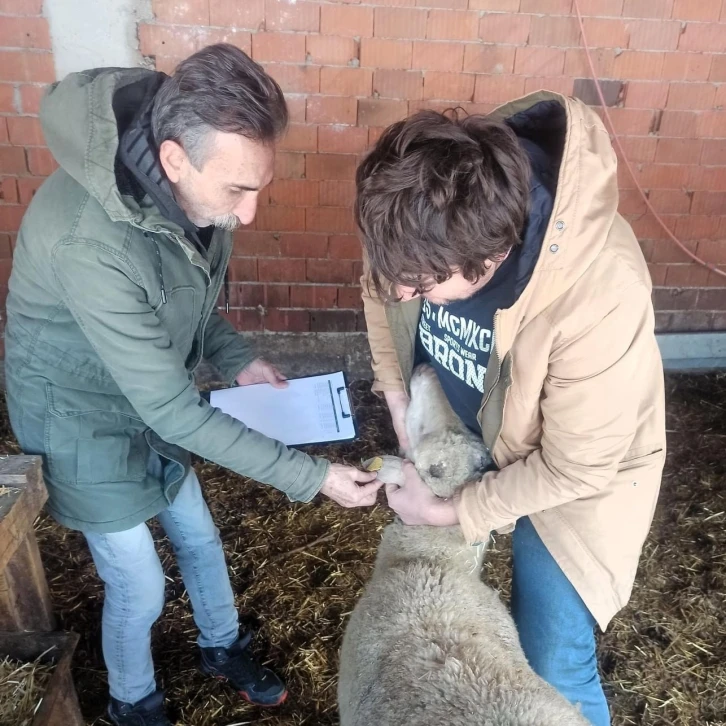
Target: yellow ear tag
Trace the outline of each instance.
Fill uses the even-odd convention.
[[[379,471],[383,466],[383,459],[380,457],[375,457],[366,462],[363,463],[365,470],[370,472]]]

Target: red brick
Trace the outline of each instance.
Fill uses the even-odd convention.
[[[15,106],[15,87],[10,84],[0,84],[0,113],[4,113],[13,114],[18,112]]]
[[[243,31],[227,28],[211,28],[203,27],[198,29],[197,42],[197,49],[201,49],[209,45],[220,43],[229,43],[239,48],[248,55],[252,55],[251,33],[247,31]]]
[[[326,309],[335,307],[337,300],[338,292],[338,288],[333,286],[313,285],[296,285],[291,287],[291,307],[298,308]]]
[[[350,98],[346,97],[340,98],[336,97],[314,96],[307,99],[306,119],[308,123],[329,124],[340,124],[355,125],[357,117],[357,103],[355,98]]]
[[[237,231],[234,235],[234,242],[233,255],[236,257],[254,257],[259,256],[263,257],[280,256],[280,235],[276,233],[255,231],[255,230],[244,229]]]
[[[463,66],[464,51],[465,45],[461,43],[433,42],[416,41],[413,45],[413,56],[411,66],[415,69],[446,71],[461,71]]]
[[[437,99],[457,101],[469,101],[473,100],[475,81],[476,76],[472,74],[456,73],[444,73],[433,71],[427,71],[424,80],[424,99]]]
[[[183,59],[184,58],[174,58],[163,56],[156,56],[154,62],[154,68],[156,71],[165,73],[168,75],[172,75],[176,68]]]
[[[572,0],[521,0],[519,11],[523,13],[547,14],[556,15],[566,15],[570,13],[572,9]]]
[[[303,124],[306,122],[306,97],[302,96],[296,96],[288,95],[286,98],[290,123]]]
[[[664,238],[666,235],[659,221],[653,215],[642,215],[629,220],[635,235],[639,240],[650,239],[656,241],[656,246],[665,242]],[[661,218],[669,229],[673,228],[679,215],[661,215]]]
[[[670,89],[666,105],[669,108],[690,110],[709,109],[713,107],[715,98],[716,88],[713,84],[707,83],[681,82],[670,83]]]
[[[263,317],[263,325],[266,330],[274,331],[297,332],[310,332],[310,315],[307,311],[297,310],[288,310],[270,309]]]
[[[726,310],[726,288],[708,288],[699,290],[698,305],[699,309],[710,310],[717,310],[719,311]]]
[[[566,52],[564,74],[570,76],[587,78],[591,76],[591,72],[584,49],[567,49]],[[596,70],[600,78],[612,78],[615,61],[615,50],[609,49],[594,49],[591,53]]]
[[[29,16],[36,15],[40,15],[42,11],[42,0],[0,0],[0,14],[17,15],[25,15]]]
[[[258,260],[254,258],[232,258],[229,265],[230,277],[232,281],[246,282],[251,281],[256,281],[258,278]]]
[[[23,114],[37,115],[40,110],[40,103],[47,90],[48,86],[44,85],[20,85],[21,109]]]
[[[49,53],[29,51],[0,51],[0,81],[13,81],[47,83],[55,80],[55,72],[52,55]]]
[[[286,285],[265,285],[266,305],[271,308],[275,308],[290,307],[290,286]]]
[[[284,257],[301,258],[323,258],[327,256],[328,244],[328,239],[327,235],[304,233],[295,234],[293,233],[280,235],[280,245],[281,253]]]
[[[358,104],[358,126],[387,126],[406,117],[408,110],[408,104],[404,101],[398,101],[382,99],[359,99]]]
[[[361,65],[366,67],[400,69],[411,69],[413,47],[413,43],[409,41],[401,41],[373,38],[362,38],[360,51]]]
[[[330,237],[330,257],[334,259],[341,259],[358,260],[362,259],[362,250],[360,240],[354,235],[338,235]]]
[[[26,165],[25,152],[23,148],[14,147],[0,146],[0,174],[21,174],[27,172]]]
[[[680,189],[686,185],[691,173],[688,166],[669,164],[643,164],[638,173],[639,181],[644,188],[649,189]]]
[[[275,160],[274,178],[303,178],[305,175],[305,159],[304,154],[298,153],[277,153]]]
[[[19,228],[23,217],[27,207],[18,205],[0,205],[0,232],[16,232]]]
[[[562,94],[568,96],[573,94],[573,79],[569,77],[561,77],[557,78],[551,77],[529,77],[525,79],[524,93],[527,94],[541,90],[546,90]]]
[[[488,43],[522,45],[526,43],[530,32],[530,24],[532,16],[526,15],[495,13],[487,13],[480,19],[479,28],[479,38]]]
[[[630,35],[629,48],[637,50],[675,50],[678,46],[681,33],[681,24],[676,21],[650,20],[633,20],[627,22],[626,27]]]
[[[709,276],[709,269],[701,265],[693,263],[686,263],[684,264],[673,264],[667,266],[665,285],[672,287],[700,287],[707,284]]]
[[[356,166],[356,157],[353,155],[331,154],[306,154],[306,177],[312,180],[316,179],[321,180],[340,180],[347,181],[353,179]]]
[[[198,47],[198,31],[195,27],[183,26],[168,26],[148,24],[140,24],[139,31],[140,51],[147,56],[156,56],[185,57],[195,52]]]
[[[0,258],[5,259],[12,259],[12,250],[11,235],[3,233],[4,234],[0,234]]]
[[[714,109],[721,109],[726,108],[726,84],[719,84],[716,88],[716,94],[713,106]]]
[[[373,36],[374,18],[373,7],[362,7],[327,5],[323,5],[321,9],[321,33],[331,35],[355,37],[369,37]]]
[[[695,114],[697,119],[697,135],[701,137],[726,138],[726,111],[706,111]]]
[[[662,115],[658,132],[662,136],[667,136],[692,138],[697,136],[698,126],[698,114],[694,112],[673,110],[665,110]]]
[[[283,231],[300,231],[304,230],[304,209],[299,207],[295,207],[275,205],[276,206],[259,207],[257,213],[255,220],[255,225],[257,230]]]
[[[578,24],[575,17],[557,16],[532,16],[528,44],[535,46],[543,46],[570,47],[579,45],[580,37]]]
[[[672,18],[680,20],[711,21],[718,21],[722,4],[721,0],[676,0],[672,12]]]
[[[156,20],[163,23],[174,24],[195,25],[199,26],[204,25],[208,25],[210,21],[209,0],[185,0],[185,2],[180,2],[177,0],[153,0],[153,9]]]
[[[19,201],[19,195],[15,177],[6,177],[4,178],[0,177],[0,203],[7,204],[17,204]]]
[[[564,67],[565,51],[555,48],[547,48],[519,47],[516,49],[515,66],[515,73],[525,75],[554,76],[558,76],[562,75]]]
[[[383,127],[369,127],[368,132],[368,143],[369,147],[373,147],[377,142],[380,138],[386,129]],[[409,114],[413,114],[415,112],[411,108],[411,104],[409,104]]]
[[[722,215],[726,209],[726,191],[696,191],[693,196],[693,200],[691,210],[693,214],[707,214]]]
[[[376,0],[376,5],[382,6],[393,7],[414,7],[416,4],[416,0]],[[357,3],[360,0],[342,0],[345,2]]]
[[[669,240],[662,239],[653,245],[652,251],[649,257],[649,261],[656,263],[682,263],[688,260],[687,256],[676,244]],[[696,252],[696,242],[684,242],[684,246],[692,252]]]
[[[37,117],[21,116],[11,117],[7,119],[10,143],[19,146],[23,145],[28,146],[43,146],[45,143],[41,127],[40,121]]]
[[[484,45],[480,44],[466,44],[463,68],[465,72],[492,74],[509,74],[513,72],[515,57],[515,48],[491,44]]]
[[[469,0],[469,4],[468,6],[470,10],[494,11],[503,12],[518,12],[520,5],[520,0]]]
[[[339,308],[356,309],[361,309],[363,305],[362,300],[360,287],[340,287],[338,290],[337,303]]]
[[[714,52],[721,53],[726,52],[726,34],[722,25],[714,23],[703,23],[687,22],[683,32],[680,36],[680,40],[678,46],[679,50],[702,52]]]
[[[320,205],[327,207],[342,207],[351,208],[355,198],[355,186],[354,182],[329,181],[331,182],[320,182]]]
[[[633,50],[626,50],[614,58],[612,72],[613,77],[625,80],[660,80],[664,59],[664,54],[660,52],[649,52]]]
[[[307,274],[306,278],[308,282],[316,282],[330,284],[350,284],[353,280],[353,263],[349,261],[335,260],[317,260],[307,259]]]
[[[32,199],[35,193],[45,180],[45,178],[39,177],[19,177],[17,183],[20,201],[21,204],[28,205]]]
[[[707,164],[722,165],[726,166],[726,144],[725,140],[708,139],[703,140],[703,150],[701,158],[701,164]]]
[[[286,133],[277,148],[282,151],[317,151],[317,127],[304,124],[290,124],[287,129]]]
[[[423,95],[423,75],[420,71],[384,70],[375,71],[373,82],[373,92],[376,97],[412,100],[420,100]]]
[[[234,0],[209,0],[210,16],[210,23],[214,26],[256,30],[260,29],[263,25],[265,16],[264,0],[245,0],[241,2]]]
[[[265,64],[265,70],[277,81],[284,93],[319,93],[320,75],[320,67],[312,66],[282,65],[274,64]]]
[[[419,7],[436,8],[458,10],[466,10],[468,5],[467,0],[416,0],[416,5]]]
[[[659,138],[655,160],[659,163],[691,164],[699,159],[703,142],[698,139],[670,138]]]
[[[709,79],[716,82],[726,82],[726,55],[714,55],[712,58],[712,66],[711,64]],[[697,57],[705,62],[710,56],[698,55]]]
[[[0,47],[17,47],[50,50],[51,45],[48,22],[44,17],[19,17],[5,16],[0,23]]]
[[[305,180],[283,180],[272,181],[269,192],[271,205],[278,205],[294,207],[316,206],[319,202],[319,187],[317,182]]]
[[[321,35],[308,35],[306,39],[306,48],[309,61],[313,63],[325,65],[346,65],[352,60],[358,57],[357,43],[353,38]]]
[[[428,11],[405,8],[375,8],[374,25],[374,33],[375,37],[408,39],[425,38],[426,34]]]
[[[652,162],[655,158],[658,139],[651,136],[645,137],[621,137],[620,142],[623,147],[626,157],[632,162]]]
[[[321,72],[321,93],[340,96],[371,96],[373,71],[365,68],[322,67]]]
[[[639,191],[632,189],[621,189],[619,194],[618,209],[619,213],[623,215],[636,215],[645,214],[647,210],[645,203]]]
[[[248,308],[261,306],[265,306],[265,286],[261,284],[244,284],[236,286],[238,306]]]
[[[368,131],[364,128],[345,126],[331,125],[333,126],[321,126],[318,130],[318,146],[320,152],[329,153],[359,153],[365,151],[368,145]]]
[[[648,263],[648,268],[652,283],[655,286],[663,286],[665,283],[666,275],[669,265]]]
[[[265,17],[265,29],[276,31],[296,31],[317,32],[320,28],[320,6],[316,3],[307,2],[303,0],[297,0],[293,3],[288,0],[266,0]]]
[[[583,21],[589,47],[620,48],[627,48],[629,41],[629,35],[627,25],[625,21],[619,19],[609,18],[584,18]]]
[[[626,84],[626,91],[624,105],[628,108],[653,109],[661,109],[665,107],[669,89],[669,83],[662,81],[633,81]]]
[[[308,207],[306,210],[306,230],[310,232],[341,233],[354,233],[356,229],[351,208],[325,207],[320,207]]]
[[[304,259],[270,259],[260,258],[258,261],[258,268],[259,280],[263,282],[298,282],[303,280],[305,276],[306,262]]]
[[[305,36],[301,34],[287,33],[276,33],[266,32],[252,34],[252,57],[259,62],[280,62],[303,63],[306,58]]]
[[[431,10],[429,14],[426,35],[427,39],[444,40],[478,40],[479,26],[479,13],[472,11],[456,12],[448,10]]]
[[[498,104],[506,102],[524,94],[524,78],[516,76],[492,75],[494,76],[479,75],[476,79],[476,83],[474,96],[474,100],[478,102]]]
[[[665,80],[678,80],[701,81],[708,80],[711,66],[711,56],[706,54],[694,53],[674,52],[676,53],[665,53],[662,71],[662,78]],[[714,55],[714,60],[719,57]]]
[[[236,314],[235,319],[232,323],[235,329],[243,331],[260,331],[263,329],[262,318],[261,314],[259,310],[239,310],[235,311],[230,311]]]
[[[705,261],[714,264],[722,264],[726,263],[726,240],[722,239],[699,240],[697,251],[698,256]],[[713,219],[712,216],[706,219]]]
[[[623,17],[634,18],[670,18],[672,11],[674,0],[625,0],[622,13]]]
[[[650,192],[649,200],[653,208],[660,214],[664,213],[673,214],[688,214],[690,210],[691,200],[690,195],[682,190],[667,190],[655,189]]]

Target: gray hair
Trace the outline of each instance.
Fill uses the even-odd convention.
[[[156,95],[152,111],[152,128],[157,147],[165,140],[173,140],[183,147],[195,168],[201,169],[208,156],[211,132],[215,130],[238,134],[255,141],[269,143],[280,137],[287,127],[288,113],[284,97],[279,85],[256,63],[241,50],[230,44],[215,44],[204,48],[180,63],[172,75],[164,81]]]

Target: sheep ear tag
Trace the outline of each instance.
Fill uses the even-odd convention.
[[[362,462],[362,466],[366,471],[373,472],[380,471],[383,466],[383,459],[379,456],[377,456]]]

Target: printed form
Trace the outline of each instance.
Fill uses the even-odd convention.
[[[288,380],[288,388],[278,390],[269,384],[259,384],[212,391],[210,395],[210,404],[254,429],[289,446],[350,440],[356,438],[355,426],[343,372]]]

